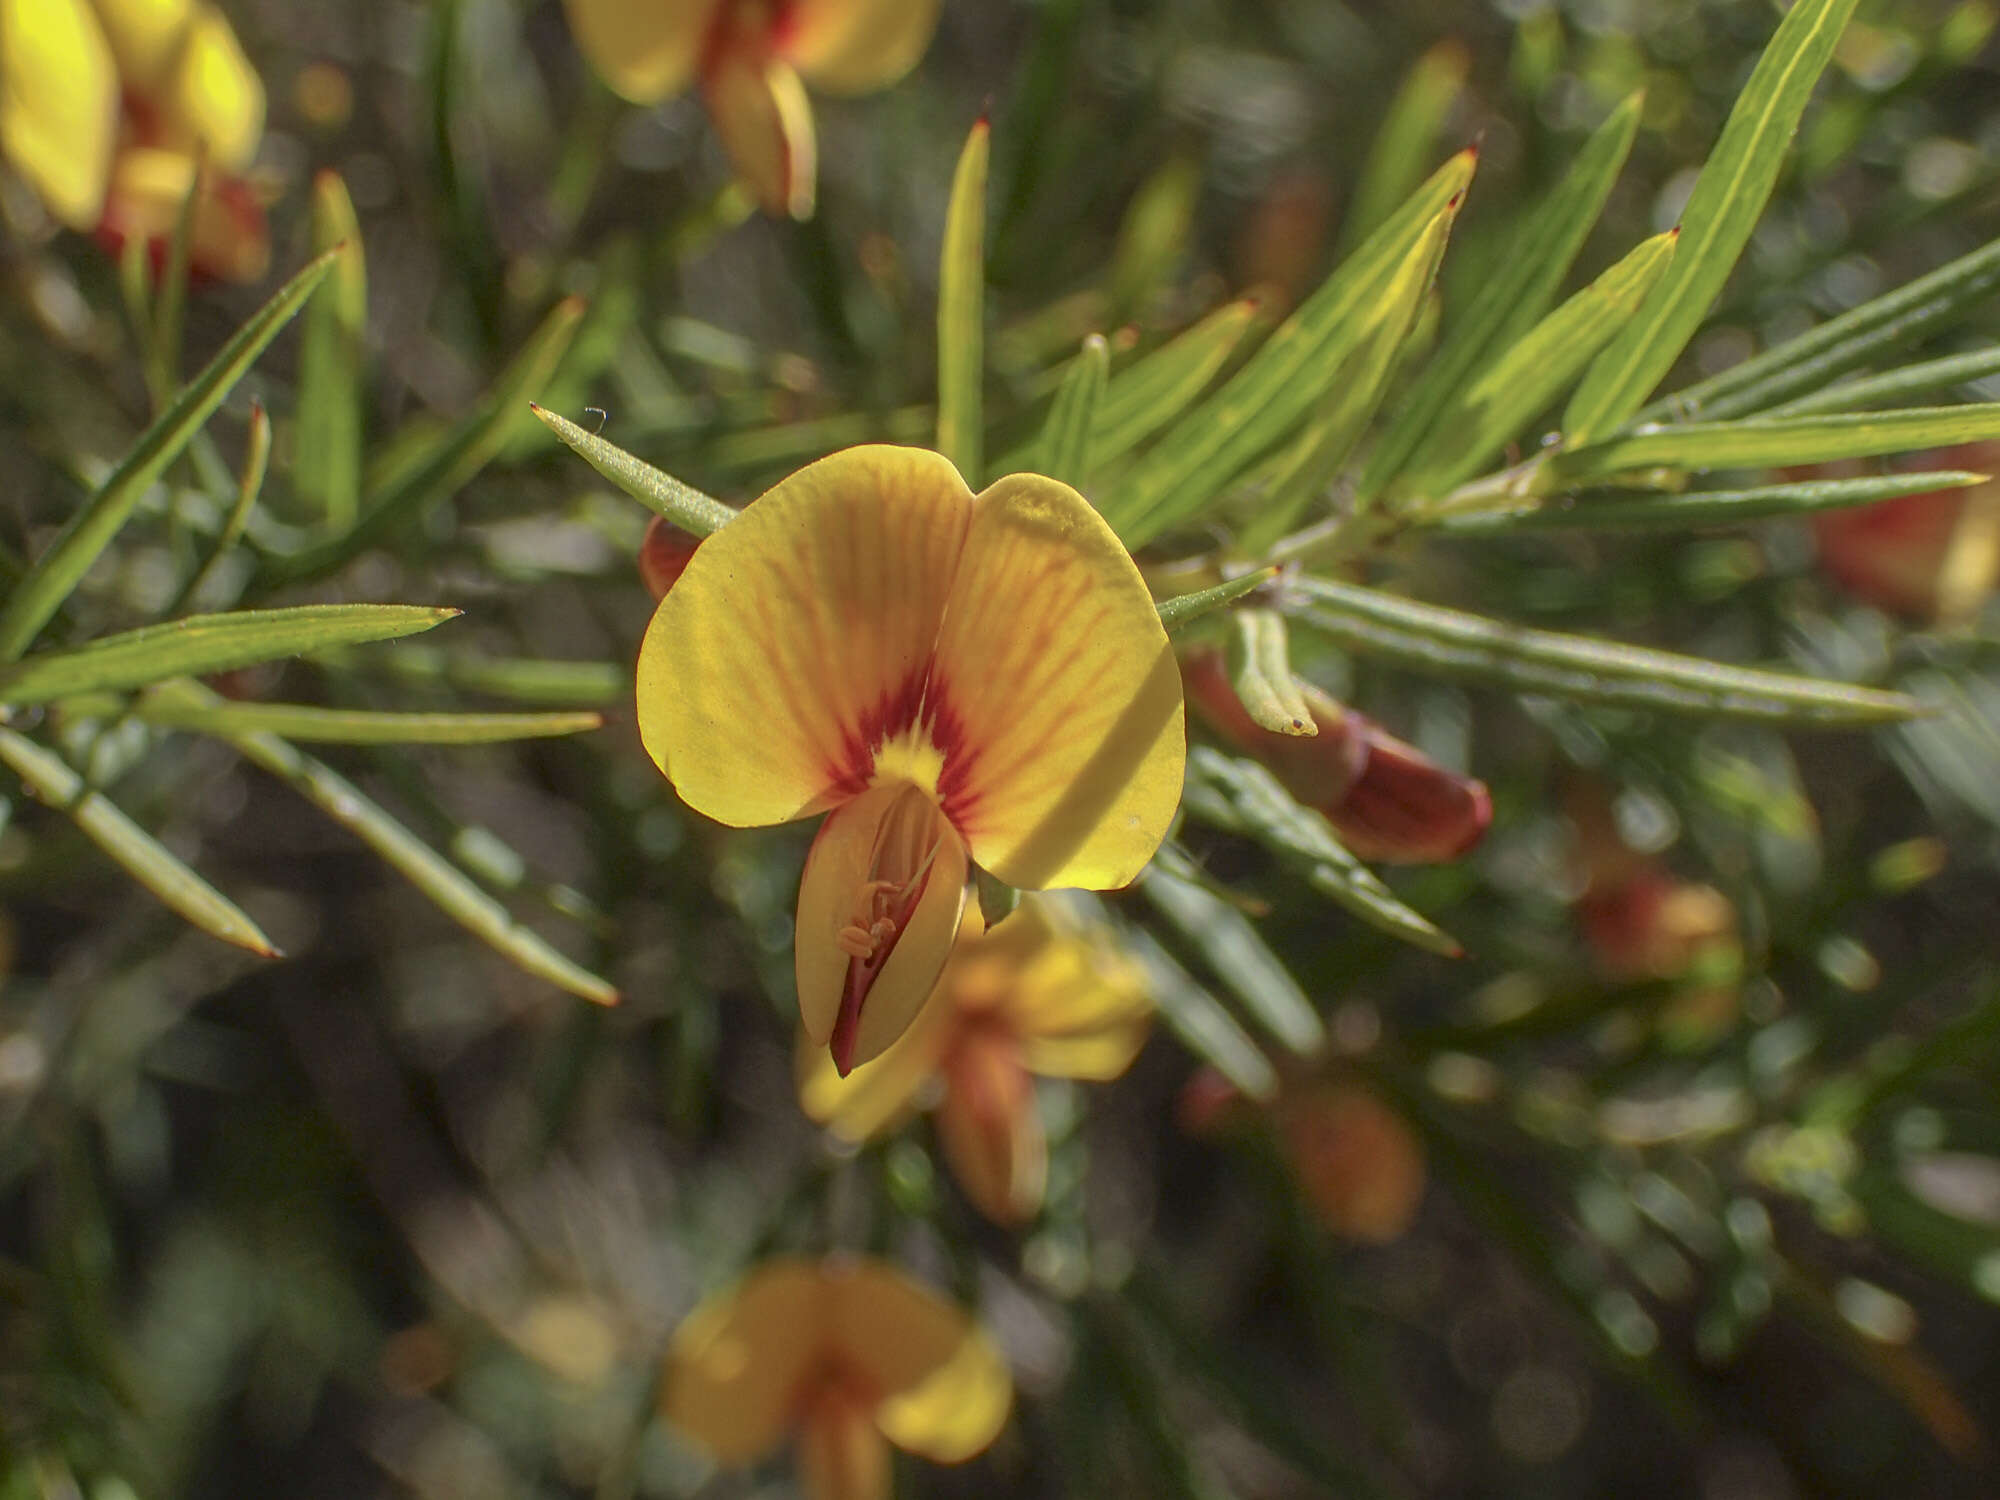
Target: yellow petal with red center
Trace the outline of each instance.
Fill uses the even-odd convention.
[[[828,1267],[826,1285],[833,1322],[830,1336],[843,1362],[871,1383],[882,1399],[875,1420],[890,1440],[906,1450],[939,1462],[960,1462],[986,1449],[1004,1426],[1012,1398],[1011,1376],[998,1350],[964,1310],[923,1287],[883,1261],[860,1260],[841,1270]]]
[[[887,1442],[875,1423],[873,1405],[864,1395],[836,1381],[807,1397],[802,1418],[797,1456],[802,1488],[808,1500],[887,1500],[891,1492],[891,1465]]]
[[[93,0],[125,85],[143,95],[151,95],[159,88],[172,67],[194,8],[193,0]]]
[[[953,1028],[955,1011],[941,982],[905,1032],[873,1061],[856,1067],[844,1078],[838,1071],[825,1042],[817,1043],[802,1029],[795,1055],[795,1072],[801,1108],[807,1116],[850,1143],[862,1143],[900,1123],[918,1104],[920,1095],[934,1077]]]
[[[959,1037],[946,1063],[947,1093],[935,1116],[940,1141],[957,1183],[982,1214],[1002,1227],[1015,1227],[1032,1219],[1041,1207],[1047,1176],[1047,1147],[1032,1080],[1023,1065],[1019,1043],[988,1017]]]
[[[580,49],[609,87],[630,101],[651,104],[681,92],[691,83],[721,0],[670,0],[666,3],[639,3],[635,0],[565,0],[569,22]]]
[[[939,0],[795,0],[778,38],[782,51],[816,88],[839,94],[869,93],[889,86],[912,69],[927,49],[937,24]]]
[[[726,1465],[747,1464],[778,1445],[797,1416],[795,1405],[802,1380],[823,1361],[828,1351],[824,1282],[817,1264],[782,1257],[763,1263],[735,1286],[705,1300],[676,1331],[669,1351],[661,1398],[662,1415]]]
[[[823,824],[809,852],[803,873],[794,938],[796,976],[803,1027],[813,1044],[830,1046],[833,1062],[842,1073],[876,1058],[906,1031],[931,994],[950,954],[963,906],[968,863],[962,841],[925,790],[907,782],[893,781],[874,787],[836,808]]]
[[[692,808],[731,826],[762,826],[809,815],[860,792],[872,778],[874,748],[912,721],[972,512],[971,494],[947,459],[921,450],[865,445],[837,453],[784,479],[701,545],[653,617],[637,663],[638,719],[645,746]]]
[[[193,149],[198,144],[206,148],[211,166],[222,171],[240,171],[255,157],[262,134],[266,101],[260,78],[248,60],[227,20],[212,7],[202,6],[193,16],[156,104],[160,113],[161,143]]]
[[[1006,1006],[1005,1019],[1021,1042],[1023,1065],[1040,1076],[1105,1081],[1122,1075],[1148,1038],[1154,1007],[1141,970],[1103,935],[1051,917],[1045,903],[1025,901],[1009,922],[1028,916],[1045,925],[1048,938],[1021,973]]]
[[[88,229],[98,221],[105,195],[118,117],[118,80],[112,55],[97,20],[83,0],[0,0],[0,153],[38,195],[53,217],[71,228]]]
[[[1185,747],[1180,673],[1150,595],[1129,555],[1105,522],[1074,489],[1042,476],[1014,474],[979,495],[936,652],[931,697],[947,759],[941,784],[947,812],[965,836],[975,862],[1017,888],[1080,886],[1106,890],[1132,881],[1157,849],[1180,799]]]
[[[787,62],[749,49],[730,48],[716,55],[706,66],[702,81],[705,100],[718,134],[735,170],[766,213],[802,220],[812,217],[816,191],[816,140],[810,106],[797,74]]]

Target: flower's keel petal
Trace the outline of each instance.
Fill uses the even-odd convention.
[[[712,120],[735,169],[766,212],[802,220],[812,217],[816,188],[816,139],[810,106],[797,74],[784,62],[743,48],[722,52],[705,70],[702,86]]]
[[[1011,886],[1034,889],[1065,885],[1107,889],[1131,881],[1158,847],[1179,800],[1185,748],[1180,674],[1155,608],[1131,558],[1102,519],[1075,490],[1040,476],[1014,474],[979,495],[961,567],[938,642],[933,679],[934,733],[948,756],[940,790],[976,861]]]
[[[0,0],[0,154],[30,184],[55,217],[72,228],[91,228],[100,213],[107,183],[117,121],[118,81],[112,54],[85,0]]]
[[[890,1500],[892,1492],[892,1465],[888,1444],[875,1423],[873,1409],[864,1397],[835,1386],[807,1402],[802,1416],[797,1449],[801,1488],[808,1500]]]
[[[637,673],[639,725],[647,749],[693,808],[728,825],[757,826],[787,821],[854,796],[869,783],[873,746],[912,720],[970,518],[971,495],[947,460],[918,450],[868,445],[839,452],[782,481],[701,546],[656,613],[641,651]]]
[[[574,37],[594,68],[617,93],[634,102],[653,103],[683,91],[692,80],[720,0],[678,0],[668,5],[633,4],[631,0],[567,0],[566,7]]]
[[[955,1178],[975,1206],[994,1223],[1012,1228],[1028,1221],[1039,1211],[1047,1183],[1047,1143],[1031,1076],[1023,1066],[1019,1041],[997,1026],[972,1028],[954,1049],[948,1065],[946,1097],[936,1116],[937,1133]]]
[[[847,1141],[858,1144],[889,1130],[909,1115],[926,1083],[934,1076],[953,1027],[955,1008],[941,986],[926,1002],[903,1035],[876,1058],[842,1078],[823,1039],[817,1046],[807,1031],[801,1030],[794,1063],[800,1106],[807,1116]]]
[[[791,1258],[767,1262],[740,1285],[706,1300],[676,1333],[668,1363],[669,1377],[662,1395],[662,1410],[667,1420],[697,1440],[723,1465],[741,1465],[755,1460],[780,1442],[796,1416],[793,1399],[822,1347],[820,1331],[824,1326],[824,1281],[818,1266]]]
[[[815,87],[836,94],[861,94],[885,88],[905,75],[921,58],[937,25],[939,0],[794,0],[784,41],[785,53]]]

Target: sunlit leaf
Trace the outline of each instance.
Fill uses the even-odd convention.
[[[983,474],[983,396],[985,293],[985,205],[990,147],[990,127],[983,117],[969,134],[955,171],[940,262],[938,326],[938,387],[937,447],[975,487]]]
[[[306,308],[301,340],[296,449],[292,472],[294,487],[302,498],[317,507],[320,523],[332,536],[344,533],[355,521],[362,481],[363,365],[366,351],[367,269],[360,227],[343,179],[330,169],[314,178],[311,230],[315,251],[336,253],[335,268]]]
[[[696,536],[708,536],[737,515],[734,509],[696,490],[563,417],[531,402],[530,411],[567,445],[619,489],[674,524]]]

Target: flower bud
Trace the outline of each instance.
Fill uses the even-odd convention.
[[[1335,1235],[1362,1243],[1383,1244],[1402,1236],[1413,1221],[1425,1187],[1425,1162],[1421,1145],[1403,1120],[1369,1091],[1349,1084],[1324,1083],[1286,1094],[1277,1108],[1278,1132],[1303,1193],[1324,1226]]]
[[[1853,596],[1891,612],[1922,621],[1958,622],[1974,616],[2000,579],[2000,484],[1989,484],[1911,494],[1863,506],[1818,512],[1812,518],[1821,561],[1827,573]],[[1974,443],[1915,455],[1911,466],[1991,472],[2000,465],[2000,443]]]
[[[639,574],[644,585],[655,600],[664,598],[681,576],[702,539],[656,515],[650,521],[644,534],[637,559]]]

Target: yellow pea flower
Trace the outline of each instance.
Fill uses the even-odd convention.
[[[1009,475],[975,496],[949,461],[930,451],[877,445],[845,449],[786,478],[701,544],[655,613],[638,658],[636,711],[645,747],[691,808],[730,826],[765,826],[827,812],[804,865],[795,934],[795,973],[804,1029],[843,1072],[878,1055],[906,1029],[934,988],[960,923],[969,861],[1016,888],[1115,888],[1135,878],[1160,844],[1179,799],[1186,746],[1177,663],[1136,566],[1103,519],[1070,487],[1037,475]]]
[[[810,218],[815,197],[817,143],[802,79],[831,94],[862,94],[888,87],[914,67],[928,45],[937,22],[938,0],[566,0],[571,26],[585,55],[614,91],[634,102],[655,103],[698,83],[731,162],[767,212]]]
[[[662,1414],[725,1466],[747,1465],[766,1455],[795,1431],[802,1485],[810,1500],[882,1500],[890,1491],[889,1443],[938,1463],[960,1463],[987,1449],[1004,1425],[1012,1402],[1011,1376],[997,1348],[966,1313],[882,1261],[866,1258],[813,1261],[784,1256],[761,1263],[738,1285],[703,1302],[677,1331],[667,1356]]]
[[[976,909],[967,911],[960,939],[932,997],[910,1028],[875,1061],[842,1079],[824,1050],[802,1045],[798,1061],[800,1102],[807,1115],[854,1144],[886,1131],[917,1105],[934,1078],[943,1085],[934,1109],[939,1138],[956,1179],[977,1208],[996,1223],[1015,1226],[1040,1209],[1047,1173],[1047,1140],[1034,1098],[1033,1075],[1103,1081],[1122,1075],[1146,1040],[1153,1006],[1138,968],[1099,937],[1067,921],[1046,902],[1029,896],[1015,913],[987,932]]]
[[[159,247],[172,231],[203,156],[208,164],[205,192],[196,208],[191,241],[193,267],[202,273],[246,281],[261,277],[268,265],[268,239],[261,208],[240,176],[256,155],[265,117],[262,85],[222,13],[200,0],[0,0],[0,156],[34,189],[55,219],[72,229],[96,232],[115,245],[135,237]]]

